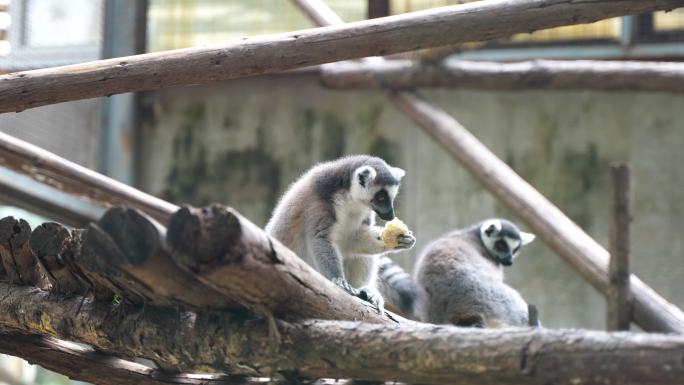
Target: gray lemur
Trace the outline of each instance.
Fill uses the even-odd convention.
[[[383,310],[384,300],[377,288],[378,259],[382,254],[409,249],[416,243],[413,235],[403,235],[398,238],[399,245],[393,249],[388,248],[381,239],[382,228],[375,225],[375,214],[385,221],[395,218],[393,202],[399,188],[400,181],[405,173],[402,169],[390,166],[380,158],[363,155],[353,155],[314,166],[290,186],[277,205],[266,227],[266,232],[290,248],[327,278],[351,294],[364,299]]]
[[[503,266],[510,266],[522,247],[533,241],[536,236],[521,231],[512,223],[504,219],[489,219],[471,227],[449,233],[428,245],[421,254],[417,262],[414,275],[418,286],[425,292],[425,299],[420,305],[421,320],[432,323],[482,327],[528,326],[528,306],[518,292],[503,282]]]

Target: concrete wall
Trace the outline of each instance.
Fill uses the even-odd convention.
[[[399,262],[409,270],[418,249],[444,232],[493,216],[512,217],[443,150],[392,107],[378,91],[333,91],[320,88],[313,77],[273,77],[235,81],[209,87],[180,88],[148,94],[145,99],[146,110],[141,149],[140,184],[143,189],[171,200],[196,204],[220,202],[232,205],[261,226],[286,186],[315,162],[350,153],[373,153],[408,171],[398,198],[398,214],[414,231],[419,241],[415,252],[396,255]],[[631,162],[636,198],[632,267],[641,278],[677,305],[684,306],[684,238],[680,233],[684,225],[684,172],[680,171],[684,158],[684,133],[683,96],[649,93],[541,92],[493,93],[445,90],[424,92],[425,96],[450,112],[488,146],[601,243],[607,246],[609,189],[606,169],[611,160]],[[544,326],[604,328],[604,300],[540,241],[527,249],[508,272],[507,278],[529,302],[539,305]]]

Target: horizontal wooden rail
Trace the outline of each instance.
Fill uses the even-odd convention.
[[[308,320],[272,323],[228,312],[190,314],[170,309],[129,307],[125,312],[113,309],[111,303],[86,301],[77,296],[49,295],[32,287],[18,286],[0,282],[0,326],[91,344],[101,352],[149,358],[181,371],[210,367],[217,371],[264,377],[274,373],[295,374],[312,378],[355,378],[382,381],[394,380],[407,383],[479,385],[484,384],[519,385],[617,384],[624,385],[678,385],[684,375],[684,336],[669,336],[638,333],[612,333],[576,330],[557,330],[532,328],[486,329],[475,330],[444,325],[413,324],[403,325],[382,325],[345,321]],[[280,341],[274,341],[273,331],[268,328],[277,328]]]
[[[684,93],[684,64],[673,62],[608,61],[588,60],[565,61],[553,60],[539,60],[509,63],[449,60],[439,63],[423,63],[419,61],[401,60],[346,62],[324,65],[321,69],[321,77],[323,84],[329,87],[342,89],[377,88],[408,89],[426,87],[442,87],[491,91],[532,90],[571,90],[584,89],[604,91],[648,91],[678,93]]]
[[[684,7],[684,0],[585,0],[581,1],[555,0],[489,0],[363,21],[324,28],[311,29],[275,35],[242,39],[223,44],[174,50],[98,61],[88,63],[8,74],[0,77],[0,112],[19,111],[44,105],[129,92],[157,89],[174,86],[215,83],[219,81],[362,57],[391,54],[470,41],[484,41],[519,33],[565,25],[586,23],[617,16]]]

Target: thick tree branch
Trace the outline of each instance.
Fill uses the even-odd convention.
[[[607,61],[577,60],[571,61],[538,60],[514,63],[505,63],[449,60],[433,64],[404,60],[373,61],[337,63],[321,66],[322,83],[328,87],[345,89],[352,88],[379,88],[408,89],[424,87],[445,87],[465,89],[501,91],[518,90],[577,90],[586,89],[606,91],[649,91],[679,93],[684,92],[684,64],[659,62]]]
[[[6,332],[0,332],[0,353],[7,354],[20,357],[32,363],[67,376],[74,380],[83,381],[99,385],[128,385],[132,384],[145,385],[250,385],[267,384],[266,379],[260,380],[242,376],[231,376],[219,374],[175,374],[163,372],[138,363],[124,360],[86,348],[76,344],[64,341],[51,337]]]
[[[183,313],[149,307],[145,309],[122,309],[106,303],[98,303],[48,294],[39,290],[0,283],[0,326],[56,336],[60,338],[87,343],[108,352],[159,360],[180,370],[207,367],[238,374],[265,376],[273,373],[296,374],[317,378],[356,378],[374,380],[390,380],[430,384],[458,383],[464,385],[495,383],[504,385],[595,384],[645,384],[662,385],[679,384],[684,373],[684,336],[532,329],[476,330],[446,326],[420,324],[406,325],[377,325],[354,322],[322,321],[276,322],[281,342],[275,346],[267,322],[228,313]]]
[[[279,242],[269,237],[261,230],[232,209],[215,205],[204,209],[184,207],[171,217],[168,232],[168,238],[178,261],[185,268],[196,273],[200,281],[260,315],[274,314],[283,318],[310,318],[352,320],[361,320],[374,323],[394,323],[401,318],[389,313],[381,315],[370,305],[346,293],[326,279]]]
[[[45,288],[49,285],[45,273],[31,252],[29,245],[29,238],[31,234],[31,229],[28,223],[22,219],[18,220],[11,216],[0,219],[0,261],[2,266],[2,270],[10,282],[20,284],[36,285]]]
[[[356,58],[390,54],[469,41],[480,41],[509,36],[513,34],[565,25],[586,23],[612,17],[680,7],[684,5],[684,0],[589,0],[579,1],[557,0],[491,0],[351,23],[328,28],[312,29],[277,35],[244,39],[225,44],[132,56],[61,67],[22,72],[0,76],[0,112],[18,111],[49,104],[135,91],[152,90],[171,86],[214,83],[219,81]]]

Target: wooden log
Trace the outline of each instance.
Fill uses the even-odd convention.
[[[382,315],[372,306],[348,294],[321,275],[278,241],[269,237],[259,228],[231,209],[216,204],[203,209],[184,207],[171,217],[167,237],[179,264],[196,274],[200,281],[261,316],[272,314],[278,317],[290,319],[312,318],[350,320],[360,320],[373,323],[384,323],[409,322],[388,312]]]
[[[165,228],[134,209],[116,207],[108,210],[96,225],[91,225],[88,231],[92,231],[101,235],[106,234],[117,246],[122,252],[115,257],[102,258],[108,265],[110,269],[125,272],[129,278],[148,288],[153,294],[155,298],[162,298],[165,302],[184,305],[196,309],[212,309],[239,308],[238,304],[200,282],[195,275],[179,266],[173,259],[165,241]]]
[[[125,205],[139,209],[163,224],[167,222],[169,217],[178,207],[125,184],[69,161],[50,152],[6,134],[0,132],[0,165],[14,171],[28,176],[37,181],[54,187],[66,193],[100,207],[107,207],[119,205]],[[93,211],[86,219],[90,221],[97,221],[102,213]],[[74,213],[73,218],[83,218],[83,213]],[[79,224],[83,226],[88,222],[84,222]]]
[[[632,314],[632,306],[630,292],[629,256],[630,252],[630,223],[632,219],[631,208],[630,169],[627,164],[612,164],[610,170],[612,185],[612,202],[611,206],[612,216],[610,238],[610,256],[608,269],[609,285],[607,296],[607,330],[629,330]]]
[[[526,182],[453,118],[441,109],[426,102],[415,94],[407,92],[393,92],[390,96],[391,101],[424,131],[439,143],[477,179],[489,191],[515,213],[557,252],[560,256],[595,288],[605,296],[608,291],[607,262],[609,253],[534,188]],[[631,284],[631,295],[634,299],[634,321],[645,330],[678,333],[684,333],[684,313],[678,308],[664,299],[633,274],[630,278]],[[341,20],[316,18],[326,5],[319,1],[316,7],[302,7],[302,10],[316,22],[338,24]],[[315,0],[295,0],[296,4],[317,2]]]
[[[445,112],[412,94],[404,93],[393,93],[392,98],[396,105],[420,127],[440,144],[474,176],[477,180],[529,226],[535,234],[545,241],[573,268],[603,295],[607,295],[610,286],[608,276],[608,252],[535,189],[518,175],[454,119]],[[678,333],[684,333],[684,312],[660,296],[633,274],[630,279],[631,293],[634,300],[634,321],[645,330]]]
[[[267,321],[226,313],[178,313],[168,309],[132,309],[128,312],[112,312],[110,304],[87,301],[77,312],[81,299],[47,294],[31,288],[0,283],[0,326],[26,330],[91,344],[100,350],[164,361],[180,370],[205,367],[236,374],[263,376],[275,373],[321,378],[356,378],[370,380],[393,380],[411,383],[438,384],[454,383],[469,385],[493,383],[505,385],[600,384],[646,384],[661,385],[680,384],[684,371],[684,336],[673,336],[527,328],[482,330],[423,324],[401,325],[383,325],[354,322],[311,320],[294,322],[276,321],[280,343],[274,347]]]
[[[18,220],[11,216],[0,219],[0,256],[4,271],[8,278],[9,282],[20,284],[38,286],[44,288],[48,287],[49,283],[45,272],[31,252],[28,241],[31,234],[31,229],[28,223],[22,219]]]
[[[69,252],[69,247],[75,244],[70,242],[71,236],[70,232],[63,226],[57,223],[49,222],[41,225],[32,231],[29,241],[29,246],[34,255],[45,269],[52,282],[52,290],[59,293],[66,294],[79,294],[83,295],[91,291],[91,287],[81,274],[69,268],[75,266],[67,260],[74,254]]]
[[[608,61],[588,60],[563,61],[553,60],[537,60],[512,63],[448,60],[440,63],[428,64],[419,61],[399,60],[385,61],[343,62],[321,66],[321,80],[325,86],[343,89],[374,88],[407,89],[426,87],[441,87],[493,91],[546,90],[648,91],[678,93],[684,92],[684,64],[673,62]]]
[[[86,348],[76,344],[59,340],[51,337],[4,332],[0,336],[0,353],[21,357],[31,363],[67,376],[73,380],[82,381],[98,385],[128,385],[132,384],[145,385],[249,385],[268,384],[267,379],[255,379],[243,376],[232,376],[220,374],[173,374],[151,368],[141,364],[121,359]]]
[[[581,2],[562,0],[494,0],[447,7],[357,22],[329,28],[311,29],[269,36],[242,39],[223,44],[161,52],[104,60],[81,64],[14,73],[0,76],[0,112],[19,111],[44,105],[127,92],[150,90],[173,86],[214,83],[219,81],[356,58],[390,54],[469,41],[483,41],[509,36],[513,34],[566,25],[586,23],[617,16],[673,9],[684,5],[683,0],[585,0]]]

